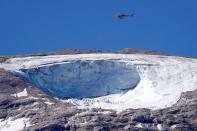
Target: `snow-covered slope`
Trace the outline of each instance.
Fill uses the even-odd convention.
[[[197,59],[185,58],[181,57],[152,55],[134,54],[122,55],[124,54],[81,54],[77,55],[65,55],[41,56],[18,58],[13,58],[8,60],[4,63],[0,64],[0,68],[1,68],[22,74],[28,80],[33,84],[53,95],[60,98],[65,97],[69,97],[69,99],[65,100],[73,103],[80,108],[86,108],[99,107],[109,109],[122,110],[128,108],[144,108],[157,109],[171,106],[179,100],[181,92],[189,91],[197,89]],[[84,98],[82,99],[73,99],[75,98]],[[70,93],[74,91],[74,95]],[[96,97],[94,98],[86,98],[88,97]],[[63,84],[60,85],[58,81]],[[76,75],[80,73],[80,75]],[[125,89],[127,89],[125,93]]]

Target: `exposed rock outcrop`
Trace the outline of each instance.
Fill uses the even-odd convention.
[[[128,109],[118,113],[112,110],[96,109],[87,110],[83,109],[78,109],[72,106],[72,104],[62,102],[51,97],[47,95],[38,89],[34,87],[19,77],[12,73],[4,70],[0,68],[0,119],[5,121],[9,118],[17,119],[22,118],[29,118],[30,126],[24,126],[25,130],[35,131],[34,130],[40,131],[69,130],[77,130],[81,131],[86,130],[93,130],[104,131],[113,130],[115,131],[124,130],[175,130],[192,131],[197,130],[197,90],[183,93],[180,100],[176,104],[171,107],[160,110],[140,109]],[[25,89],[27,90],[27,94],[20,95]],[[0,130],[3,129],[3,125],[1,125]]]

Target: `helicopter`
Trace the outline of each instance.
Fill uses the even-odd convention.
[[[116,17],[118,18],[116,19],[121,19],[121,20],[129,17],[133,17],[135,15],[133,13],[131,14],[119,13]]]

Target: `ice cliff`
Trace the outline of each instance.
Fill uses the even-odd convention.
[[[124,92],[132,89],[140,82],[140,77],[135,67],[135,66],[122,62],[109,61],[99,60],[93,61],[76,61],[59,64],[49,65],[28,69],[24,70],[26,69],[21,70],[25,73],[25,78],[30,82],[36,86],[47,92],[55,97],[62,98],[89,98],[101,96],[105,96],[111,94]]]

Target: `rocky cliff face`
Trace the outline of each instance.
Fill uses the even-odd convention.
[[[122,78],[127,79],[128,72],[116,72],[120,67],[129,71],[129,75],[136,71],[139,73],[140,78],[140,82],[144,80],[143,78],[149,78],[145,80],[152,80],[157,78],[158,83],[151,83],[151,85],[147,82],[145,87],[150,87],[157,89],[157,85],[162,83],[162,80],[167,76],[163,76],[162,72],[168,76],[165,81],[182,85],[184,87],[178,101],[173,104],[169,107],[164,107],[152,110],[150,105],[149,108],[129,108],[118,111],[111,109],[90,107],[92,108],[79,108],[74,101],[63,101],[55,98],[40,88],[38,88],[36,84],[31,81],[27,81],[26,77],[21,77],[21,72],[29,74],[25,71],[38,75],[40,73],[45,74],[47,69],[50,67],[51,63],[43,62],[45,59],[40,58],[42,63],[38,62],[40,66],[36,66],[37,58],[28,62],[27,57],[26,60],[18,59],[12,63],[12,61],[8,61],[0,66],[5,68],[0,70],[0,130],[4,131],[11,130],[31,130],[29,131],[40,130],[50,131],[59,130],[112,130],[178,130],[176,131],[183,130],[187,131],[190,130],[197,130],[197,89],[194,88],[196,83],[195,84],[196,71],[194,67],[195,60],[191,59],[187,59],[184,63],[191,62],[186,66],[182,67],[182,65],[170,66],[166,69],[160,67],[165,67],[159,63],[155,63],[154,59],[149,56],[147,58],[143,57],[137,58],[136,57],[131,59],[127,57],[125,59],[133,60],[131,65],[135,65],[135,69],[131,66],[125,68],[124,64],[116,62],[122,66],[116,67],[116,63],[112,71],[108,67],[106,71],[100,67],[98,68],[103,70],[97,70],[97,68],[90,68],[94,71],[86,72],[85,67],[90,67],[89,63],[82,68],[84,68],[82,73],[90,73],[97,71],[103,71],[101,74],[112,72],[115,80],[114,82],[118,81],[115,76],[121,74]],[[52,57],[57,63],[52,65],[56,66],[66,59]],[[167,86],[174,87],[169,84],[164,84],[164,86],[159,88],[159,90],[166,89],[162,91],[170,90]],[[51,74],[47,75],[49,76],[53,75],[54,71],[58,75],[65,74],[65,71],[57,72],[54,68]],[[74,67],[71,62],[71,68],[66,67],[69,65],[61,65],[60,67],[64,69],[73,69]],[[177,63],[186,58],[175,58]],[[78,76],[79,68],[77,68],[74,78]],[[149,57],[152,63],[152,65],[146,63]],[[129,83],[125,85],[129,85],[133,82],[127,80],[123,83]],[[175,74],[177,75],[172,75],[173,68],[176,69]],[[180,83],[183,81],[185,82],[190,81],[190,84]],[[186,71],[179,75],[179,70]],[[101,62],[106,68],[109,63],[106,64]],[[90,76],[98,78],[98,74],[94,76],[90,74]],[[80,60],[87,60],[87,58],[80,58]],[[182,79],[184,75],[189,78]],[[124,98],[129,98],[130,93]],[[138,78],[131,75],[130,78]],[[167,62],[166,60],[161,58],[165,63]],[[51,85],[57,84],[56,81],[55,83],[51,83]],[[33,70],[38,69],[38,73]],[[20,67],[18,66],[17,62],[20,63]],[[94,67],[98,64],[93,63]],[[151,90],[142,90],[146,92]],[[142,95],[141,97],[145,96],[139,93],[138,95]],[[115,59],[119,59],[117,55]],[[135,84],[139,84],[137,80]],[[188,92],[186,89],[192,90]],[[87,104],[91,104],[90,100]],[[82,76],[80,79],[84,80]],[[111,55],[109,61],[111,61]],[[92,60],[92,57],[88,59]],[[14,67],[8,65],[14,65]],[[170,62],[166,64],[169,65]],[[133,87],[133,85],[128,87]],[[164,96],[169,94],[164,94]]]

